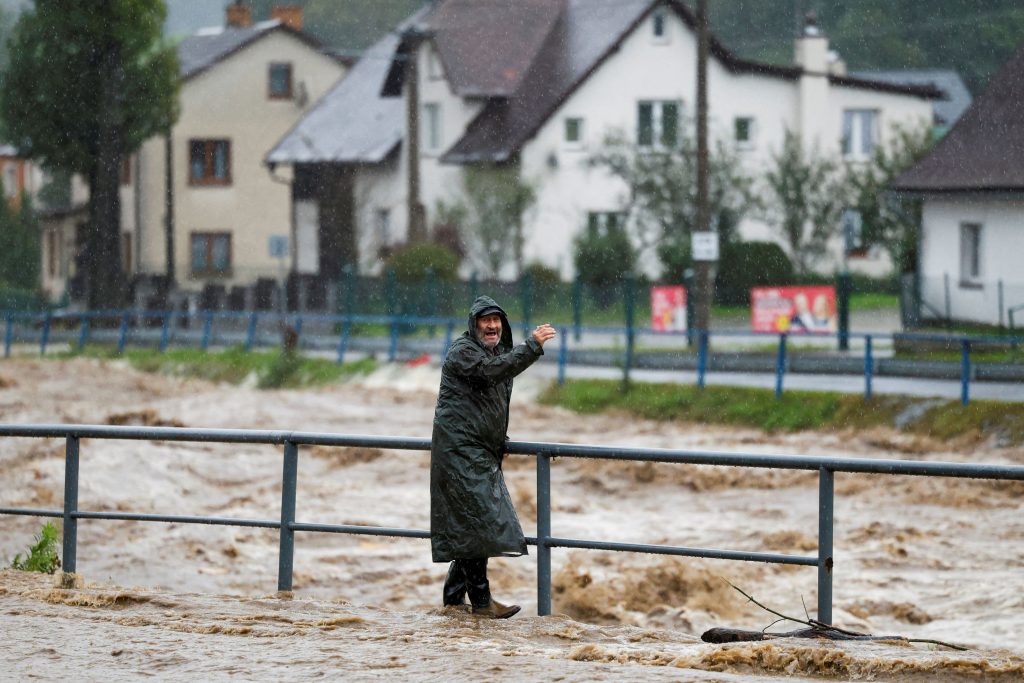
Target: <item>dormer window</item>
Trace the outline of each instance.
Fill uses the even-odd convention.
[[[292,65],[289,63],[271,63],[269,67],[268,78],[268,97],[271,99],[290,99],[293,93],[292,80]]]

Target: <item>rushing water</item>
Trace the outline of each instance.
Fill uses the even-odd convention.
[[[555,680],[757,680],[794,675],[886,680],[1019,680],[1024,677],[1024,518],[1019,484],[837,474],[835,621],[856,630],[969,645],[967,653],[924,644],[787,640],[727,645],[702,644],[698,635],[714,625],[760,630],[775,619],[728,586],[730,581],[781,613],[803,619],[816,600],[814,569],[731,562],[686,560],[615,553],[554,550],[554,617],[536,618],[534,557],[493,561],[491,578],[496,597],[524,605],[522,615],[497,623],[437,607],[444,567],[431,564],[426,541],[312,534],[297,535],[294,596],[276,596],[277,536],[271,530],[84,520],[79,524],[79,588],[56,588],[51,577],[0,572],[0,680],[76,677],[130,680],[149,675],[170,679],[380,678],[400,675],[403,680],[516,678]],[[357,384],[312,391],[267,392],[141,374],[111,362],[18,360],[0,364],[0,422],[174,423],[196,427],[278,428],[418,436],[429,434],[436,369],[385,371]],[[557,460],[553,467],[553,532],[559,536],[812,554],[816,541],[816,478],[802,472]],[[264,446],[84,440],[82,445],[80,508],[273,519],[280,506],[280,450]],[[643,446],[1021,463],[1024,452],[965,441],[952,447],[888,432],[767,436],[758,432],[574,415],[532,404],[530,381],[519,382],[511,429],[513,438]],[[427,454],[313,447],[300,451],[298,520],[424,528],[428,527]],[[59,440],[0,440],[0,506],[59,508],[63,483],[63,446]],[[508,484],[528,535],[535,528],[534,465],[526,456],[506,460]],[[0,519],[0,563],[26,549],[40,520],[4,517]]]

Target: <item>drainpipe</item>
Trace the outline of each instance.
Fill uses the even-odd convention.
[[[175,222],[174,217],[174,189],[173,140],[172,133],[168,132],[165,137],[165,239],[166,261],[166,274],[168,291],[174,290],[176,285],[175,266],[174,237]]]

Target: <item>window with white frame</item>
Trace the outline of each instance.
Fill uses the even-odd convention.
[[[564,119],[564,140],[567,147],[583,147],[584,124],[583,119],[579,117],[568,117]]]
[[[442,131],[441,108],[439,103],[424,103],[423,108],[423,148],[425,152],[434,153],[440,151],[442,144]]]
[[[869,158],[873,153],[878,140],[878,114],[877,110],[859,109],[849,109],[843,111],[842,134],[842,153],[844,158],[856,160]]]
[[[745,116],[739,116],[734,118],[734,140],[738,148],[743,149],[747,149],[754,146],[755,136],[755,121],[753,117]]]
[[[981,266],[981,247],[982,225],[975,223],[961,223],[960,228],[960,285],[977,286],[981,284],[982,271]]]
[[[379,247],[383,247],[388,246],[391,242],[391,222],[390,209],[386,208],[377,208],[374,213],[374,230],[377,243]]]
[[[659,148],[673,148],[677,146],[679,141],[679,130],[681,102],[674,100],[668,101],[638,101],[637,119],[638,123],[637,142],[640,147]]]

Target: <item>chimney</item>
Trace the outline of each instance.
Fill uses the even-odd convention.
[[[236,0],[226,7],[226,24],[228,27],[241,28],[249,28],[252,24],[252,10],[248,5],[244,4],[242,0]]]
[[[799,137],[805,149],[811,149],[824,141],[827,134],[825,120],[828,104],[830,85],[828,77],[830,73],[829,41],[818,25],[816,14],[812,11],[805,14],[805,22],[802,34],[795,39],[795,61],[802,71],[798,87],[798,127]]]
[[[303,10],[301,6],[293,5],[282,5],[278,6],[274,6],[271,13],[272,19],[278,20],[283,24],[296,31],[301,31],[303,24]]]
[[[819,74],[827,73],[829,61],[828,57],[829,49],[828,39],[818,26],[816,12],[810,11],[806,14],[804,27],[801,35],[796,39],[795,50],[795,60],[797,65],[810,72]]]

